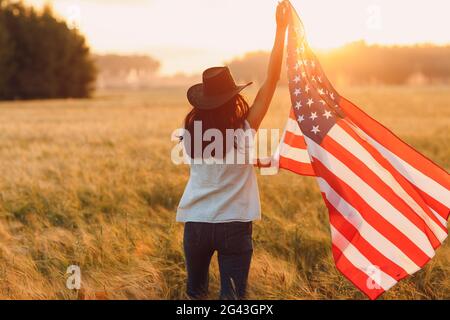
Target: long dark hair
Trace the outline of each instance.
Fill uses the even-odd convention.
[[[202,136],[204,132],[210,129],[216,129],[220,131],[224,138],[224,146],[223,155],[225,156],[227,152],[227,145],[229,145],[225,140],[226,136],[226,130],[231,129],[236,130],[244,127],[244,122],[248,115],[250,107],[242,95],[238,94],[232,100],[217,108],[209,110],[194,108],[187,115],[184,122],[184,128],[190,135],[190,141],[187,141],[186,137],[181,138],[185,144],[186,150],[190,158],[194,158],[194,142],[196,138],[194,130],[194,124],[197,120],[202,122]],[[203,156],[204,150],[211,142],[203,142],[201,151]],[[197,158],[199,155],[195,155]]]

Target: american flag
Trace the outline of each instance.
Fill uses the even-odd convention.
[[[418,271],[435,255],[435,251],[448,236],[447,223],[450,211],[450,178],[447,172],[403,142],[391,132],[352,103],[339,95],[327,78],[306,40],[304,27],[293,7],[289,30],[288,51],[288,74],[292,105],[291,113],[277,155],[280,167],[302,175],[316,176],[324,200],[329,212],[332,237],[332,252],[337,267],[348,279],[371,299],[376,299],[402,279]]]

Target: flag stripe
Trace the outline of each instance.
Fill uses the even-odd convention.
[[[372,300],[376,299],[384,292],[383,288],[373,286],[369,287],[367,283],[374,282],[364,272],[357,268],[343,255],[342,251],[333,244],[332,249],[334,260],[335,260],[337,269],[343,274],[358,288],[368,296]]]
[[[431,208],[430,209],[431,211],[434,215],[442,224],[443,225],[446,227],[447,227],[447,221],[439,215],[439,213],[435,211]]]
[[[402,187],[393,176],[374,159],[366,149],[343,130],[338,123],[327,135],[332,139],[326,139],[322,145],[326,149],[350,167],[374,189],[419,228],[422,229],[426,228],[426,234],[433,233],[431,239],[433,245],[440,244],[446,239],[447,235],[444,228],[429,210],[429,216],[424,210]]]
[[[343,214],[339,212],[325,201],[329,209],[331,225],[345,237],[347,241],[352,243],[355,248],[365,255],[366,258],[375,266],[383,266],[383,271],[395,280],[401,279],[410,274],[391,260],[386,257],[361,235],[361,233],[350,223],[344,218]],[[358,227],[362,230],[362,225]]]
[[[422,190],[427,193],[437,201],[440,202],[448,208],[450,208],[450,191],[437,182],[421,172],[380,144],[369,136],[365,135],[365,136],[378,151],[391,162],[396,169],[407,179],[412,183]],[[448,213],[447,218],[448,220]]]
[[[289,117],[287,122],[286,129],[287,132],[290,132],[297,136],[302,137],[303,137],[302,131],[301,130],[299,126],[297,121]]]
[[[369,169],[360,160],[338,144],[329,136],[322,142],[322,147],[325,149],[339,161],[342,163],[357,176],[372,190],[379,196],[378,202],[380,203],[380,207],[386,203],[390,203],[390,208],[384,209],[389,212],[391,216],[397,216],[400,220],[397,222],[403,222],[407,221],[415,227],[415,233],[421,232],[427,240],[431,238],[432,242],[436,244],[440,242],[434,235],[430,229],[426,227],[422,220],[405,204],[403,200],[398,197],[382,180]],[[416,239],[420,242],[420,237]]]
[[[416,192],[417,191],[427,204],[435,215],[437,215],[437,218],[446,226],[447,226],[448,214],[448,208],[444,206],[444,205],[433,198],[426,193],[416,187],[415,188]]]
[[[436,217],[435,212],[433,212],[433,208],[428,201],[429,197],[428,196],[425,200],[420,190],[396,170],[390,162],[373,146],[371,144],[356,133],[353,126],[342,120],[339,124],[342,129],[355,140],[364,147],[364,148],[373,158],[379,164],[390,173],[405,191],[419,207],[415,209],[420,211],[421,209],[442,228],[447,235],[447,230],[445,220],[440,217]],[[368,159],[364,162],[367,163]]]
[[[284,143],[289,145],[292,147],[306,150],[307,148],[305,141],[303,136],[298,136],[293,133],[289,131],[286,131],[285,140],[284,138]]]
[[[363,272],[371,279],[385,290],[387,290],[397,283],[397,281],[383,271],[378,269],[379,273],[376,275],[374,275],[369,272],[373,270],[377,267],[372,263],[357,249],[336,229],[331,225],[331,231],[333,240],[333,244],[342,252],[342,255],[346,257],[351,264]]]
[[[285,158],[287,158],[303,163],[311,163],[310,158],[308,153],[306,149],[294,148],[287,144],[283,144],[280,149],[280,155]]]
[[[364,112],[352,103],[346,99],[342,98],[339,105],[344,110],[346,114],[358,127],[362,131],[369,137],[374,140],[379,144],[383,146],[383,148],[392,152],[393,156],[392,158],[399,158],[403,162],[407,162],[408,166],[412,167],[417,171],[425,172],[429,179],[433,180],[444,188],[450,191],[450,177],[447,172],[408,145],[397,137],[389,130]],[[446,198],[450,201],[450,197]],[[449,207],[448,202],[446,207]],[[395,154],[393,153],[395,149]]]
[[[294,120],[297,124],[298,125],[294,110],[295,109],[291,108],[289,116],[290,119]]]
[[[309,176],[315,176],[315,173],[313,168],[311,164],[309,163],[305,163],[299,162],[289,158],[287,158],[280,156],[279,165],[280,163],[280,168],[282,168],[293,172],[299,174]]]
[[[319,175],[338,193],[341,198],[352,205],[359,212],[366,222],[370,224],[376,230],[408,256],[415,264],[421,266],[429,260],[429,258],[425,253],[394,225],[389,222],[380,214],[367,204],[363,198],[359,194],[343,181],[337,177],[331,172],[316,158],[314,162],[314,169],[317,175]]]
[[[307,138],[308,149],[312,157],[317,159],[338,178],[350,186],[353,190],[357,190],[366,203],[393,225],[395,226],[429,257],[434,256],[434,251],[425,233],[421,230],[402,214],[397,210],[387,201],[381,196],[369,185],[344,164],[330,153],[312,140]]]
[[[277,152],[279,153],[279,167],[293,172],[299,174],[309,176],[315,176],[309,155],[306,148],[306,143],[303,135],[295,117],[293,110],[291,110],[286,126],[285,131]]]
[[[369,223],[364,218],[357,210],[344,199],[322,178],[318,178],[318,182],[321,190],[324,194],[328,203],[331,205],[333,210],[338,213],[352,225],[353,232],[357,232],[371,245],[372,245],[382,254],[388,259],[394,263],[407,273],[412,274],[418,270],[419,270],[419,266],[414,263],[403,251],[385,237]],[[401,273],[396,271],[398,277],[400,277]]]

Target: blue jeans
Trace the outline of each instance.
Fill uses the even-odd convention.
[[[214,223],[205,223],[189,222],[185,224],[184,237],[184,247],[188,279],[187,280],[187,293],[190,298],[195,299],[203,299],[208,295],[209,273],[209,268],[212,256],[217,250],[221,284],[220,299],[225,300],[245,299],[248,276],[253,252],[252,235],[252,222],[237,222],[213,224]]]

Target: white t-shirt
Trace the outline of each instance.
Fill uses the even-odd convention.
[[[245,222],[259,220],[261,219],[260,199],[254,166],[251,164],[191,164],[190,173],[190,178],[178,207],[177,214],[177,222],[196,222],[219,223],[240,221]],[[244,130],[252,130],[246,120]],[[248,152],[248,148],[243,149],[238,147],[238,152]],[[238,146],[243,145],[238,142]]]

